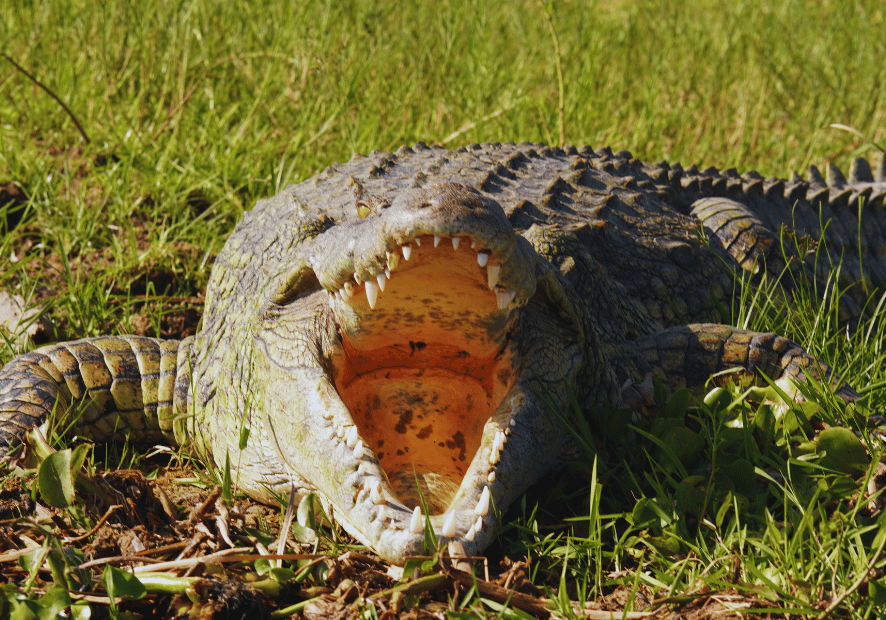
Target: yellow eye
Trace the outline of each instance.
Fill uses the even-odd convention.
[[[363,202],[357,202],[356,206],[357,208],[357,214],[360,219],[365,219],[371,212],[371,208]]]

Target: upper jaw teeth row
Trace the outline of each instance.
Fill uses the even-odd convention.
[[[334,424],[329,429],[330,439],[337,439],[345,443],[353,452],[354,459],[362,462],[358,467],[358,473],[366,474],[361,485],[362,491],[372,504],[379,506],[378,519],[385,519],[384,508],[388,502],[382,487],[381,479],[368,473],[363,458],[368,454],[356,426],[348,424]],[[487,475],[488,484],[492,484],[496,480],[495,467],[500,462],[501,454],[516,421],[512,418],[507,428],[496,430],[488,459],[489,469]],[[484,525],[484,519],[489,513],[491,497],[488,485],[484,486],[477,503],[472,512],[477,518],[464,535],[464,540],[473,541]],[[417,535],[424,530],[424,520],[421,507],[415,506],[407,529],[412,533]],[[456,510],[451,510],[444,521],[441,533],[445,538],[456,538]],[[395,521],[391,516],[389,527],[393,529],[399,529]]]
[[[345,282],[342,287],[335,291],[334,296],[343,301],[349,301],[355,293],[355,286],[363,284],[368,304],[372,310],[375,306],[380,292],[384,292],[386,284],[399,264],[401,253],[403,258],[408,262],[411,256],[412,248],[411,244],[405,244],[399,247],[401,252],[387,252],[387,263],[386,268],[375,276],[375,281],[369,280],[364,282],[355,275],[353,281]],[[490,253],[486,251],[480,251],[476,253],[479,267],[485,267],[487,271],[487,284],[489,289],[495,291],[498,309],[503,311],[516,299],[516,291],[498,286],[500,275],[501,266],[488,264]],[[454,250],[458,250],[461,241],[461,237],[451,237],[451,242]],[[434,248],[440,244],[442,237],[434,235]],[[417,246],[421,245],[420,238],[416,237],[413,241]],[[471,249],[477,249],[477,243],[472,240]]]

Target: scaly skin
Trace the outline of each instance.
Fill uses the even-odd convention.
[[[423,552],[417,478],[438,538],[469,554],[479,554],[495,536],[495,516],[573,450],[570,437],[538,399],[544,393],[561,405],[570,388],[585,406],[639,404],[644,396],[631,385],[651,373],[671,387],[701,387],[712,373],[734,366],[787,382],[808,372],[824,380],[831,372],[786,339],[717,325],[718,309],[731,304],[732,279],[724,265],[777,276],[785,265],[777,243],[784,224],[792,236],[822,237],[819,223],[829,221],[821,251],[843,258],[847,281],[861,281],[861,265],[872,285],[886,281],[883,164],[874,175],[866,161],[856,161],[848,182],[834,167],[827,186],[814,168],[809,183],[643,163],[627,154],[526,145],[485,145],[450,151],[422,145],[353,159],[259,204],[239,224],[213,266],[201,332],[180,343],[133,337],[107,337],[48,346],[13,360],[0,373],[0,451],[19,440],[27,427],[44,422],[54,407],[63,415],[83,410],[73,430],[99,442],[114,435],[192,445],[221,464],[229,454],[241,488],[263,502],[278,494],[316,492],[347,530],[392,562]],[[817,262],[805,256],[789,262],[795,276],[818,279]],[[841,310],[847,323],[860,317],[860,306],[850,298]],[[237,442],[247,426],[251,435],[242,453]],[[867,201],[859,224],[858,197]]]

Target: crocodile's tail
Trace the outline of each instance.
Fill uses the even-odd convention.
[[[185,416],[189,387],[191,338],[179,341],[133,336],[91,338],[46,346],[14,359],[0,370],[0,456],[19,443],[28,429],[50,420],[56,427],[98,442],[127,438],[140,442],[164,441],[183,446],[187,439]]]

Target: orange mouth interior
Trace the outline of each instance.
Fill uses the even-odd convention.
[[[421,485],[423,498],[434,515],[447,510],[480,446],[483,427],[516,381],[507,339],[510,323],[508,312],[498,310],[495,293],[488,288],[486,268],[478,265],[476,251],[463,247],[455,251],[447,238],[435,249],[432,237],[421,237],[422,246],[413,245],[410,261],[401,260],[371,310],[362,285],[357,286],[346,308],[336,305],[336,314],[349,314],[339,321],[343,347],[333,360],[335,386],[355,421],[361,437],[377,456],[399,500],[409,507],[419,505],[416,477]]]

